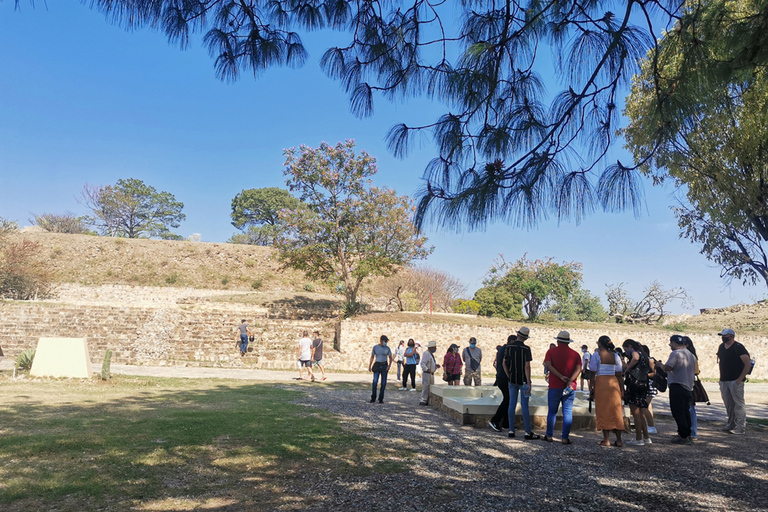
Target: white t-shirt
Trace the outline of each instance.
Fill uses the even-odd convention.
[[[605,364],[601,363],[600,352],[596,350],[592,356],[589,362],[590,371],[595,371],[597,376],[609,375],[612,376],[616,373],[622,371],[622,364],[620,356],[614,352],[615,360],[615,364],[613,365]]]
[[[588,350],[587,352],[582,352],[582,368],[585,370],[591,370],[593,369],[591,363],[591,355]]]
[[[312,339],[306,337],[302,337],[298,343],[301,349],[299,359],[303,361],[308,361],[311,359],[312,349]]]

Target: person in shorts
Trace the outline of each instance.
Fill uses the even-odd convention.
[[[319,368],[322,373],[322,378],[319,380],[326,380],[326,377],[324,369],[322,365],[323,351],[323,341],[320,337],[320,333],[318,331],[314,331],[313,334],[314,338],[312,342],[312,368]]]
[[[299,361],[299,380],[303,380],[303,372],[305,368],[307,372],[307,377],[314,381],[314,376],[311,369],[312,363],[312,352],[313,342],[309,335],[308,331],[304,331],[301,339],[299,340],[297,350],[297,357]]]

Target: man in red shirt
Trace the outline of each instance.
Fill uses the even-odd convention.
[[[545,356],[544,364],[550,372],[548,397],[548,409],[546,433],[544,440],[548,442],[552,442],[557,413],[561,402],[563,406],[563,427],[561,440],[563,444],[570,444],[569,435],[572,423],[572,411],[577,379],[581,371],[582,365],[581,358],[578,353],[569,347],[572,340],[568,331],[561,331],[556,338],[557,346],[548,350]]]

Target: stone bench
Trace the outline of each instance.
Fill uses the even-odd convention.
[[[501,392],[497,387],[485,386],[449,386],[445,384],[435,384],[430,387],[430,404],[463,425],[470,425],[482,428],[488,427],[488,422],[495,414],[497,409],[503,398]],[[534,386],[529,404],[532,426],[536,430],[543,431],[546,426],[548,407],[547,400],[548,388],[540,386]],[[573,408],[573,429],[587,428],[595,429],[594,412],[589,411],[588,394],[577,390]],[[516,430],[522,430],[523,426],[520,400],[518,399],[515,422]],[[562,407],[558,411],[555,433],[562,428]]]

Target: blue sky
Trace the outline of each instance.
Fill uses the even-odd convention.
[[[177,231],[185,237],[200,232],[204,241],[223,242],[236,231],[229,220],[231,198],[242,189],[282,185],[283,148],[355,138],[358,148],[378,158],[379,172],[374,182],[410,195],[420,186],[423,169],[433,154],[428,140],[406,160],[394,159],[385,147],[384,136],[395,122],[420,123],[434,120],[443,111],[440,105],[422,101],[393,104],[378,98],[374,117],[362,120],[350,115],[344,91],[320,71],[318,63],[328,35],[302,36],[311,55],[302,69],[273,68],[257,79],[245,74],[234,84],[216,80],[212,59],[196,39],[185,52],[169,44],[162,34],[147,30],[127,32],[106,22],[103,16],[75,2],[21,4],[19,11],[7,0],[0,5],[0,216],[27,224],[33,213],[87,212],[76,200],[84,184],[107,185],[121,178],[138,178],[184,202],[187,219]],[[605,284],[622,282],[637,299],[645,286],[658,279],[665,287],[685,287],[693,298],[695,310],[765,298],[762,287],[725,286],[718,269],[698,253],[698,247],[678,238],[677,224],[669,208],[672,190],[645,186],[646,206],[639,220],[630,213],[594,214],[579,225],[551,220],[530,231],[497,224],[477,233],[440,232],[429,227],[426,233],[436,250],[426,263],[460,278],[472,292],[481,285],[482,276],[500,252],[510,261],[521,256],[583,262],[585,287],[604,299]],[[607,160],[628,159],[619,146]]]

